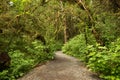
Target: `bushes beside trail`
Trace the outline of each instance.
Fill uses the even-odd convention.
[[[108,48],[104,46],[105,47],[98,45],[100,44],[93,45],[85,44],[85,38],[83,34],[81,34],[77,36],[72,39],[68,42],[62,47],[62,51],[66,54],[76,57],[85,62],[86,62],[87,66],[88,68],[89,66],[89,69],[99,74],[101,78],[109,80],[120,80],[120,54],[119,55],[120,51],[120,40],[119,38],[114,42],[111,43]]]

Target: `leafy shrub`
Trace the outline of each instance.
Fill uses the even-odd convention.
[[[0,80],[15,80],[15,79],[20,77],[21,76],[22,76],[29,70],[35,66],[36,64],[47,61],[48,60],[53,58],[53,53],[51,52],[52,53],[48,53],[45,51],[46,47],[46,46],[41,43],[41,41],[36,40],[34,41],[28,45],[23,46],[21,46],[27,50],[23,52],[22,50],[11,50],[9,53],[9,54],[11,58],[11,64],[9,69],[5,70],[4,69],[1,73],[0,71]]]
[[[63,43],[62,42],[57,40],[51,39],[50,41],[49,39],[47,46],[51,51],[52,52],[59,50],[61,50],[61,48],[63,45]]]
[[[33,67],[34,60],[26,57],[24,55],[24,53],[23,53],[18,50],[14,51],[9,52],[10,58],[11,56],[11,64],[9,69],[7,70],[3,70],[3,72],[0,72],[0,79],[3,80],[11,80],[9,79],[15,80],[13,79],[20,77],[21,75],[22,77],[25,72],[26,71]]]
[[[103,78],[109,80],[120,80],[120,54],[119,55],[120,51],[120,38],[115,41],[117,42],[112,42],[109,46],[108,48],[104,46],[100,46],[99,44],[93,45],[89,45],[89,43],[86,47],[85,39],[83,34],[79,35],[75,37],[68,42],[62,47],[62,51],[67,54],[70,55],[74,56],[80,59],[81,59],[86,62],[86,57],[88,61],[87,60],[87,65],[90,69],[91,70],[98,73],[102,79]]]
[[[49,46],[47,43],[47,45],[43,45],[41,41],[37,40],[36,40],[34,41],[30,44],[30,45],[25,47],[25,48],[27,51],[27,56],[34,59],[36,61],[34,62],[40,63],[38,62],[43,62],[48,60],[53,59],[54,55],[54,51],[56,50],[52,50]],[[51,45],[52,45],[52,44],[51,43]]]
[[[10,74],[16,78],[20,77],[21,76],[28,70],[33,67],[34,63],[34,60],[29,58],[25,57],[25,53],[23,53],[18,50],[14,51],[9,53],[12,59],[11,64],[9,71],[12,73]]]
[[[80,58],[81,58],[86,55],[87,51],[86,43],[85,39],[84,34],[81,34],[76,36],[68,42],[62,47],[62,51],[67,54],[70,55]]]
[[[90,52],[88,56],[89,56],[89,59],[88,66],[91,70],[100,74],[102,78],[109,80],[118,80],[120,79],[119,75],[120,77],[120,60],[119,62],[120,56],[119,52],[120,48],[120,39],[119,39],[115,42],[111,43],[110,47],[111,46],[108,50],[106,47],[97,46],[95,47],[91,47],[91,49],[89,49],[89,53]]]

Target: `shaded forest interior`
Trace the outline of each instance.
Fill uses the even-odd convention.
[[[119,80],[120,78],[120,60],[119,62],[120,54],[120,0],[0,0],[0,56],[0,80],[9,80],[16,79],[22,76],[28,71],[35,66],[40,63],[43,63],[54,58],[54,52],[58,50],[62,50],[64,53],[78,58],[84,62],[85,62],[88,68],[92,71],[97,73],[101,78],[109,80]]]

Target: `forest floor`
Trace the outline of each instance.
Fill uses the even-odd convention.
[[[41,66],[39,66],[30,71],[30,72],[21,78],[17,79],[20,80],[102,80],[98,78],[96,74],[89,71],[81,61],[75,58],[64,54],[60,51],[58,51],[57,53],[56,51],[55,58],[54,60],[50,61],[45,64]]]

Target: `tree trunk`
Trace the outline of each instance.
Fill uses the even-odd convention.
[[[64,21],[64,43],[68,42],[67,41],[67,30],[66,19]]]
[[[4,52],[1,52],[0,55],[0,72],[8,68],[9,68],[11,60],[10,55],[9,57],[8,53]]]
[[[82,1],[83,0],[77,0],[78,4],[79,6],[79,4],[82,5],[87,14],[90,19],[90,21],[92,24],[93,26],[95,23],[95,22],[90,12],[89,11],[89,10],[86,6]],[[92,26],[92,32],[97,42],[101,44],[99,45],[102,45],[103,47],[104,43],[100,38],[100,34],[96,31],[95,27]]]
[[[62,14],[63,22],[64,35],[64,43],[68,42],[67,41],[67,27],[66,20],[66,16],[64,12],[63,2],[61,1],[60,0],[61,10],[63,13],[62,12],[63,16]]]

